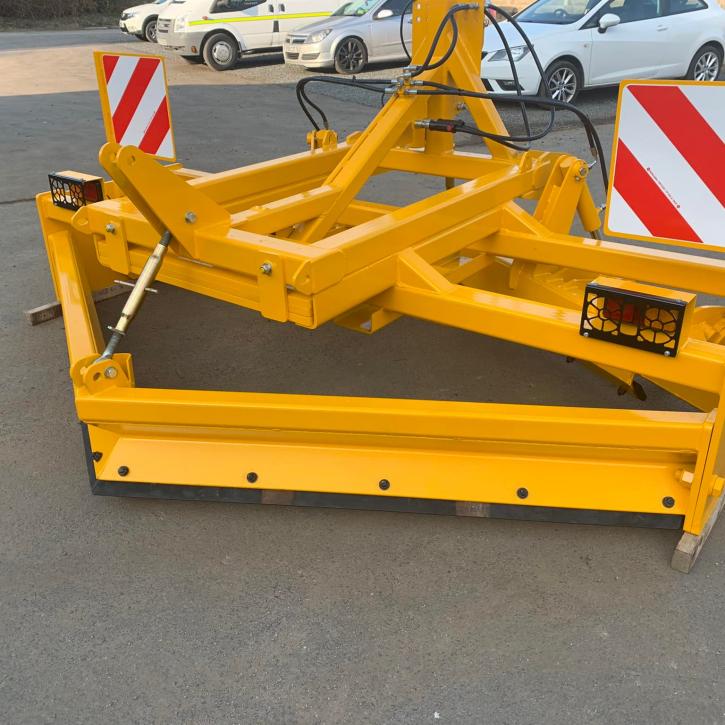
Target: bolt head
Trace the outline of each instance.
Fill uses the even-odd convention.
[[[667,496],[662,499],[662,503],[665,508],[672,508],[675,504],[675,500],[673,497]]]
[[[664,356],[668,356],[667,357],[671,356],[671,351],[667,350],[664,351]]]
[[[272,264],[268,262],[264,262],[260,267],[260,272],[266,276],[270,276],[272,273],[273,269]]]
[[[246,476],[246,480],[250,483],[255,483],[258,479],[258,474],[255,472],[248,472]]]
[[[115,234],[116,230],[116,226],[112,223],[108,223],[105,227],[105,231],[110,234]]]
[[[108,366],[104,371],[104,376],[109,379],[112,379],[117,377],[118,373],[117,369],[112,366]]]
[[[390,488],[390,484],[389,480],[385,479],[381,479],[379,482],[379,488],[382,490],[387,490]]]
[[[589,337],[589,332],[586,331],[582,333],[583,337]]]
[[[102,452],[98,451],[94,451],[92,454],[92,459],[96,462],[100,461],[103,455]]]
[[[186,223],[190,224],[194,224],[197,220],[197,215],[192,211],[187,211],[184,217]]]
[[[119,476],[123,477],[127,476],[129,472],[129,468],[126,466],[120,466],[117,471]]]
[[[529,494],[528,490],[524,487],[521,487],[517,489],[516,493],[517,497],[521,499],[525,499],[527,498]]]

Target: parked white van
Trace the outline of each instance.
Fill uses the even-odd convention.
[[[240,54],[281,49],[286,34],[301,27],[315,19],[329,16],[339,3],[339,0],[188,0],[182,4],[172,3],[159,17],[157,24],[157,42],[192,62],[205,61],[211,68],[220,71],[234,67]]]

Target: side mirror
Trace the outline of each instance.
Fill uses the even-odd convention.
[[[621,20],[619,16],[612,13],[607,13],[602,16],[599,20],[598,28],[598,32],[603,34],[610,28],[615,26],[619,24]]]
[[[376,15],[377,20],[393,17],[394,14],[392,10],[388,8],[382,8]]]

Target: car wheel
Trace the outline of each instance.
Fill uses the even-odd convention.
[[[718,79],[722,66],[723,59],[722,52],[716,47],[712,45],[706,45],[697,51],[689,67],[686,79],[698,81],[714,81]]]
[[[190,64],[198,64],[203,62],[203,58],[198,55],[182,55],[181,58],[185,61]]]
[[[154,43],[157,42],[157,18],[149,18],[145,23],[143,27],[143,36],[146,41]]]
[[[555,100],[570,103],[574,102],[580,91],[582,86],[582,82],[580,70],[571,62],[564,60],[559,60],[551,64],[545,71],[545,84],[549,91],[548,95]],[[541,88],[540,95],[545,95],[543,87]]]
[[[349,37],[344,39],[339,43],[335,53],[335,68],[338,73],[345,74],[353,74],[361,71],[367,63],[368,57],[367,49],[360,38]]]
[[[222,71],[233,68],[237,63],[239,52],[238,44],[233,38],[225,33],[218,33],[211,36],[204,46],[203,51],[203,57],[206,64],[215,70]]]

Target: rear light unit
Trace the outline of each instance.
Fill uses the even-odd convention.
[[[100,177],[71,171],[64,171],[48,175],[49,181],[51,196],[54,205],[69,210],[76,210],[83,206],[103,200],[103,182]]]
[[[625,280],[601,277],[586,285],[579,333],[583,336],[673,357],[677,354],[680,338],[684,327],[689,324],[690,315],[695,303],[695,294],[635,283]]]

